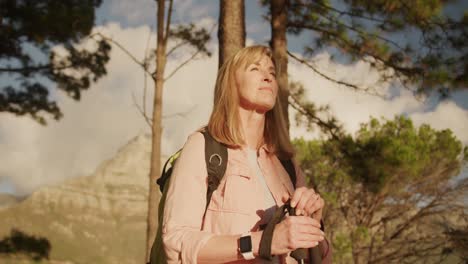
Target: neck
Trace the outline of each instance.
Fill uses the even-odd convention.
[[[239,108],[239,113],[241,124],[243,130],[243,134],[246,146],[253,149],[257,149],[263,144],[264,136],[265,116],[265,112],[258,112],[254,110],[248,110],[243,108]]]

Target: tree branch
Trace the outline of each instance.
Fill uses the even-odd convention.
[[[199,49],[197,49],[197,51],[193,53],[191,57],[186,60],[173,70],[164,80],[165,81],[166,81],[172,77],[175,73],[192,60],[202,51]],[[167,55],[174,51],[177,48],[183,45],[184,44],[189,43],[186,41],[182,41],[184,42],[180,43],[171,49]],[[215,28],[217,24],[215,23],[212,28],[211,27],[210,34],[211,34]]]
[[[138,110],[140,113],[144,118],[150,129],[152,128],[152,119],[148,117],[144,111],[145,110],[142,110],[138,104],[137,104],[135,96],[133,92],[133,90],[131,94],[132,96],[132,100],[134,104],[134,105]]]
[[[12,73],[31,72],[50,69],[51,65],[52,64],[43,64],[41,65],[33,66],[18,68],[13,68],[9,67],[5,68],[0,68],[0,72]],[[71,65],[67,66],[65,66],[58,68],[59,70],[71,67]]]
[[[341,81],[336,80],[324,74],[318,70],[313,66],[311,64],[304,60],[299,58],[290,52],[288,50],[288,55],[299,62],[305,65],[322,77],[332,82],[337,83],[337,84],[346,86],[358,91],[362,91],[368,94],[384,98],[384,96],[376,92],[372,93],[369,91],[372,89],[368,88],[362,89],[356,85]]]
[[[325,18],[329,21],[333,23],[335,23],[349,29],[350,30],[360,34],[367,34],[371,36],[375,37],[385,42],[389,43],[393,45],[397,48],[401,50],[405,50],[399,44],[392,40],[381,36],[374,33],[366,33],[354,27],[337,20],[331,18],[322,14],[320,14],[321,16]]]
[[[169,57],[169,55],[175,51],[175,50],[188,43],[188,41],[181,41],[181,42],[177,44],[169,50],[170,51],[166,53],[166,56]]]
[[[183,117],[185,118],[187,114],[188,114],[192,111],[198,106],[196,105],[193,106],[189,109],[183,112],[179,112],[172,114],[168,115],[164,115],[163,117],[164,119],[167,118],[171,118],[176,116]]]
[[[392,240],[396,238],[413,222],[417,220],[426,215],[426,211],[436,206],[438,204],[436,203],[437,199],[435,198],[434,198],[429,205],[426,206],[420,209],[415,215],[399,226],[395,232],[390,236],[389,240]]]
[[[387,21],[372,17],[365,16],[353,13],[352,12],[342,11],[338,9],[323,4],[319,1],[311,1],[312,4],[315,4],[320,6],[324,8],[332,11],[337,13],[341,16],[342,15],[346,15],[350,17],[355,17],[372,21],[382,23],[387,23]]]
[[[291,99],[289,103],[294,109],[300,113],[309,117],[314,123],[323,128],[331,135],[333,139],[338,140],[340,140],[341,136],[337,134],[337,131],[338,127],[334,126],[309,112],[300,105],[299,100],[295,95],[291,93],[290,96]]]
[[[397,72],[401,72],[406,76],[411,76],[417,74],[422,74],[423,69],[419,68],[413,68],[403,67],[395,64],[384,59],[377,55],[364,50],[359,46],[355,43],[350,43],[350,41],[342,38],[338,33],[322,28],[311,25],[300,25],[296,23],[289,22],[287,26],[296,27],[300,27],[309,29],[314,30],[323,34],[327,34],[334,37],[334,39],[338,45],[342,45],[348,48],[352,51],[356,51],[354,53],[363,57],[367,55],[382,63],[385,67],[393,69]],[[374,65],[376,63],[371,63]]]
[[[392,262],[389,260],[399,260],[414,256],[420,256],[418,257],[427,256],[438,256],[439,253],[433,251],[446,243],[446,241],[442,241],[438,243],[435,242],[440,241],[440,237],[435,236],[433,237],[424,237],[417,239],[413,239],[405,241],[400,244],[399,248],[396,249],[387,254],[373,260],[371,263],[379,263],[383,262],[385,263]],[[424,248],[419,247],[414,249],[414,245],[421,245],[421,242],[427,242],[425,241],[434,242],[432,245],[428,245]],[[411,244],[413,246],[411,249]],[[431,255],[430,252],[433,252]]]
[[[198,50],[194,53],[193,53],[191,57],[186,60],[182,63],[168,75],[169,76],[165,78],[164,81],[167,81],[169,79],[179,70],[193,59],[194,59],[196,55],[200,53],[200,50]]]
[[[124,47],[119,43],[111,38],[108,37],[99,32],[96,33],[92,35],[98,35],[104,39],[114,44],[126,54],[137,64],[141,66],[148,75],[153,76],[151,72],[149,72],[146,63],[140,61]]]

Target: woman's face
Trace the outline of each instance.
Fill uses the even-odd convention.
[[[244,69],[243,67],[237,70],[235,74],[236,83],[238,88],[240,100],[240,106],[245,109],[258,111],[261,112],[266,112],[272,109],[276,101],[278,90],[278,86],[276,80],[275,68],[270,58],[264,55],[260,60],[249,65]]]

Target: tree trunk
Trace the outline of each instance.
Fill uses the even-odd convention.
[[[223,64],[226,59],[233,55],[239,50],[245,47],[245,15],[244,0],[220,0],[219,27],[218,31],[219,47],[219,68]]]
[[[287,10],[288,0],[272,0],[270,3],[271,17],[271,29],[272,33],[271,42],[273,54],[275,60],[276,66],[277,79],[279,90],[280,102],[282,106],[284,117],[286,119],[289,131],[288,101],[289,94],[288,83],[288,72],[287,65],[288,63],[286,29],[287,25]]]
[[[161,158],[161,144],[162,128],[161,124],[162,120],[162,100],[164,80],[164,73],[166,62],[166,43],[164,34],[165,8],[165,1],[158,1],[157,20],[157,38],[156,61],[155,87],[152,122],[152,148],[149,183],[148,211],[147,220],[147,233],[146,256],[146,260],[149,260],[151,249],[157,230],[157,218],[159,190],[156,181],[160,174]]]

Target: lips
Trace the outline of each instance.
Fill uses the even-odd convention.
[[[273,89],[270,87],[260,87],[259,91],[260,90],[265,91],[269,91],[269,92],[273,93]]]

